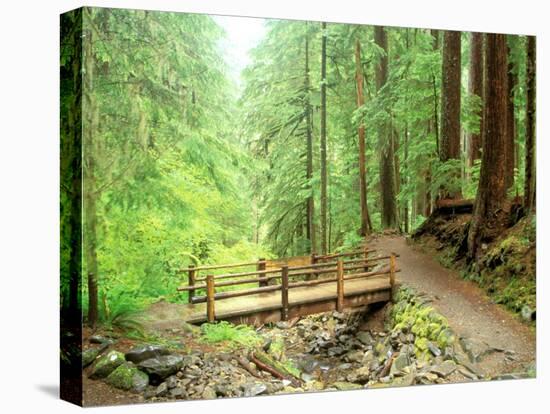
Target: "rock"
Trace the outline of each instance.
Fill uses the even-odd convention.
[[[359,341],[365,345],[371,345],[374,341],[374,340],[370,332],[366,331],[359,331],[361,332],[357,333],[356,337]]]
[[[156,397],[156,387],[149,387],[144,391],[143,396],[146,399],[150,399],[154,397]]]
[[[244,392],[244,396],[247,397],[255,396],[260,395],[266,392],[267,388],[267,386],[263,383],[247,383],[242,387]]]
[[[410,365],[409,357],[405,354],[400,353],[393,361],[390,371],[390,375],[394,375],[399,372],[403,371],[403,369],[409,365]]]
[[[128,352],[125,355],[126,360],[137,364],[148,359],[155,358],[165,355],[169,355],[170,353],[167,349],[161,346],[157,345],[140,345],[133,348]]]
[[[99,335],[94,335],[89,338],[89,342],[93,344],[99,344],[104,345],[106,344],[108,346],[114,344],[115,342],[113,339],[109,338]]]
[[[440,349],[444,349],[448,346],[454,344],[456,338],[454,332],[449,328],[443,328],[439,333],[437,337],[437,344]]]
[[[282,329],[288,329],[290,325],[289,324],[288,322],[284,321],[280,321],[275,324],[277,328]]]
[[[303,373],[305,372],[301,373],[301,379],[306,382],[309,382],[313,380],[314,379],[312,375],[307,373]]]
[[[341,347],[340,346],[336,346],[328,349],[328,355],[331,356],[339,356],[343,355],[346,351]]]
[[[366,384],[369,380],[370,374],[370,370],[368,366],[364,366],[360,368],[351,373],[346,377],[347,381],[353,383]]]
[[[483,377],[484,375],[482,371],[470,362],[469,358],[465,355],[462,353],[456,353],[453,360],[458,364],[459,364],[463,366],[478,377]]]
[[[351,390],[362,389],[363,387],[359,384],[352,383],[348,382],[339,381],[332,384],[330,385],[333,387],[337,389],[342,391]]]
[[[309,374],[313,372],[319,365],[319,361],[318,361],[313,357],[309,355],[304,355],[304,356],[295,361],[295,363],[301,371],[302,371]]]
[[[166,396],[168,392],[168,388],[166,383],[164,382],[159,385],[158,386],[155,391],[155,396],[160,397]]]
[[[334,319],[341,321],[345,321],[346,317],[345,313],[334,311],[332,315]]]
[[[445,361],[441,364],[431,367],[430,372],[434,373],[444,378],[446,377],[456,370],[457,367],[455,362],[451,360],[446,360],[448,361]]]
[[[138,367],[149,375],[152,381],[158,382],[175,373],[183,367],[183,357],[180,355],[165,355],[154,358],[148,359],[139,363]]]
[[[424,372],[417,375],[416,378],[418,378],[422,383],[423,384],[431,384],[435,382],[438,378],[438,375],[433,373],[428,372]]]
[[[396,379],[390,384],[393,386],[399,387],[406,386],[410,386],[414,384],[415,382],[415,377],[416,379],[415,373],[409,373],[402,377]]]
[[[371,363],[375,358],[374,353],[372,350],[368,350],[363,356],[362,363],[363,365],[367,365]]]
[[[527,322],[531,322],[535,320],[536,320],[536,312],[527,305],[524,305],[521,310],[521,315],[523,319]]]
[[[480,362],[484,356],[485,356],[494,350],[485,342],[473,339],[466,338],[462,337],[459,342],[462,348],[472,363]]]
[[[271,346],[272,342],[272,338],[267,338],[264,342],[262,346],[262,348],[264,352],[268,352]]]
[[[169,395],[174,398],[185,398],[186,392],[185,394],[185,389],[181,387],[177,387],[169,390]]]
[[[431,342],[428,342],[427,345],[428,350],[436,357],[441,355],[441,350],[435,345]]]
[[[217,398],[217,394],[215,390],[212,387],[208,386],[206,387],[205,387],[203,392],[202,394],[202,398],[205,399],[213,399]]]
[[[88,366],[89,365],[99,356],[100,352],[100,348],[91,348],[84,350],[82,353],[82,366],[83,368]]]
[[[124,355],[120,352],[113,350],[108,353],[97,360],[92,369],[92,371],[89,377],[93,379],[105,378],[114,371],[117,367],[121,365],[125,362]]]
[[[111,374],[107,376],[106,381],[109,384],[117,388],[138,393],[144,392],[149,383],[149,379],[146,373],[139,370],[131,363],[123,363],[116,368]]]
[[[177,377],[174,375],[167,377],[166,381],[165,381],[169,389],[172,389],[176,387],[178,382]]]
[[[478,380],[478,377],[473,373],[467,369],[463,367],[458,367],[458,372],[464,376],[465,377],[471,380]]]
[[[352,351],[347,353],[344,358],[346,361],[353,362],[362,362],[364,355],[363,351],[357,350],[359,351]]]

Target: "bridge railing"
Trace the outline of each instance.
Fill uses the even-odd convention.
[[[215,271],[223,269],[227,269],[228,273],[214,275],[215,280],[238,278],[242,277],[255,275],[262,276],[257,280],[246,282],[251,283],[257,282],[261,288],[268,285],[270,280],[276,278],[267,276],[270,274],[279,272],[283,265],[287,265],[296,269],[304,268],[313,265],[317,265],[321,267],[336,263],[335,259],[347,257],[362,257],[367,258],[369,254],[376,251],[365,247],[353,251],[324,255],[320,255],[313,253],[309,256],[299,256],[275,260],[268,260],[262,257],[256,261],[234,263],[230,264],[208,265],[190,265],[186,268],[181,268],[176,271],[177,274],[187,273],[187,280],[188,286],[184,288],[178,288],[179,291],[188,291],[188,302],[192,303],[198,289],[206,289],[206,284],[197,284],[200,282],[206,282],[207,276],[201,276],[201,273]],[[315,279],[318,272],[311,272],[307,277],[311,279]],[[256,270],[246,271],[238,271],[246,268],[252,267]],[[230,283],[222,287],[235,286]]]
[[[344,257],[352,257],[357,256],[358,252],[341,253],[332,255],[326,255],[320,260],[330,260],[323,263],[315,263],[306,265],[290,266],[283,264],[279,268],[267,269],[258,265],[258,270],[244,272],[215,275],[209,274],[205,277],[198,278],[189,276],[188,286],[179,286],[178,291],[189,291],[189,303],[207,303],[207,319],[210,323],[215,320],[215,301],[220,300],[277,291],[281,291],[281,318],[285,321],[288,317],[289,301],[288,297],[289,290],[294,288],[312,286],[329,283],[336,283],[337,293],[336,307],[339,311],[343,310],[345,285],[345,281],[387,274],[392,293],[395,281],[395,273],[401,271],[395,267],[398,255],[392,254],[385,256],[367,257],[373,250],[364,249],[359,252],[363,257],[344,260]],[[216,292],[217,289],[258,283],[258,287],[240,290],[220,291]],[[250,265],[247,263],[243,264],[208,266],[203,266],[198,270],[208,270]],[[388,265],[381,269],[371,270],[387,259]],[[206,290],[206,295],[196,296],[196,290]],[[195,271],[199,268],[189,267],[186,271]],[[204,282],[197,285],[197,281]]]

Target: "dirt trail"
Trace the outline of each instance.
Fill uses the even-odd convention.
[[[520,321],[514,316],[499,305],[494,304],[479,286],[472,282],[463,280],[457,272],[445,268],[436,261],[435,257],[420,251],[416,246],[407,243],[404,237],[393,235],[384,235],[373,240],[368,244],[382,253],[394,252],[400,255],[397,261],[398,267],[402,269],[397,278],[398,282],[405,284],[427,294],[433,298],[433,306],[448,319],[450,325],[459,335],[483,341],[494,347],[515,351],[518,359],[511,365],[502,366],[500,362],[491,371],[509,372],[522,369],[526,365],[534,361],[536,352],[536,339],[534,330]]]

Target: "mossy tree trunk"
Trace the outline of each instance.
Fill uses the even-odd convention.
[[[489,240],[493,232],[499,228],[502,221],[500,214],[503,210],[506,197],[505,172],[507,129],[506,122],[508,96],[507,51],[506,36],[502,34],[487,34],[485,55],[486,69],[484,140],[482,148],[482,160],[479,183],[473,215],[468,234],[468,254],[470,258],[474,258],[478,248],[484,240]]]

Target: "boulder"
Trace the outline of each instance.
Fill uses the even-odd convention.
[[[161,346],[157,345],[140,345],[133,348],[125,354],[126,360],[137,364],[148,359],[155,358],[160,356],[169,355],[170,353],[167,349]]]
[[[109,384],[117,388],[138,393],[144,392],[149,383],[149,379],[146,373],[139,370],[131,363],[123,363],[116,368],[112,373],[107,376],[106,381]]]
[[[152,381],[157,383],[174,374],[182,368],[183,364],[183,357],[180,355],[165,355],[154,358],[151,358],[141,362],[138,364],[139,369],[147,373]]]
[[[97,360],[93,367],[89,377],[93,379],[105,378],[115,370],[118,366],[122,365],[125,361],[124,355],[120,352],[113,350],[108,353]]]

